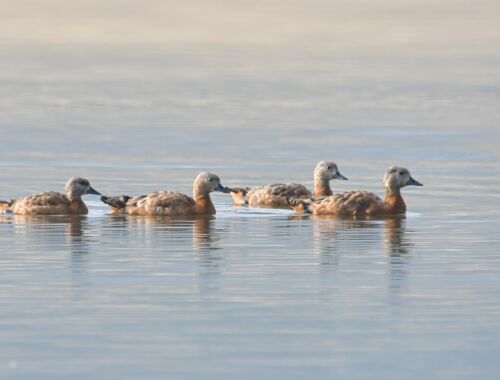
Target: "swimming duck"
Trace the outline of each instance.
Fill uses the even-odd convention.
[[[47,192],[29,196],[24,198],[12,201],[9,208],[14,214],[27,215],[84,215],[88,213],[88,209],[82,200],[82,196],[88,194],[100,195],[101,194],[92,188],[88,180],[80,177],[71,177],[65,185],[66,194],[55,192]]]
[[[10,211],[10,209],[12,205],[14,202],[14,200],[8,201],[6,201],[0,200],[0,213],[4,213]]]
[[[320,161],[316,166],[314,172],[314,193],[312,193],[303,185],[294,183],[284,184],[273,184],[252,189],[239,187],[235,188],[230,188],[231,195],[235,204],[255,206],[260,206],[276,208],[289,208],[286,198],[305,199],[309,199],[315,197],[321,197],[328,196],[333,194],[330,186],[330,180],[335,179],[348,180],[338,170],[337,166],[334,162],[328,161]]]
[[[413,179],[408,169],[396,166],[392,166],[386,172],[383,179],[386,194],[385,201],[372,193],[364,191],[350,191],[329,196],[321,199],[313,200],[294,199],[288,198],[289,205],[297,212],[308,212],[317,215],[356,216],[357,217],[370,216],[404,214],[406,211],[406,206],[401,194],[400,189],[406,186],[424,186],[421,183]]]
[[[216,210],[210,198],[210,193],[214,191],[229,193],[228,189],[221,185],[219,177],[217,175],[207,172],[202,172],[196,178],[193,185],[193,198],[177,192],[157,192],[147,195],[131,197],[125,195],[118,197],[101,197],[102,201],[111,206],[114,212],[122,212],[133,215],[184,216],[209,215],[215,214]]]

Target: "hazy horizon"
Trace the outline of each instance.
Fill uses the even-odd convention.
[[[0,10],[0,33],[2,45],[87,44],[129,44],[183,46],[191,44],[233,46],[247,45],[252,46],[296,47],[300,43],[305,49],[316,48],[337,51],[370,48],[398,48],[408,52],[424,50],[457,53],[472,50],[478,53],[498,55],[500,3],[496,1],[403,1],[399,0],[369,1],[259,1],[250,3],[239,1],[220,0],[207,2],[195,1],[144,1],[139,3],[134,1],[110,1],[80,0],[68,2],[53,0],[6,2]]]

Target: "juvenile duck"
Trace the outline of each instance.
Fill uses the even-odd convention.
[[[193,185],[194,198],[177,192],[156,192],[151,194],[132,197],[124,195],[117,197],[110,197],[102,196],[101,200],[112,207],[113,211],[134,215],[183,216],[210,215],[217,213],[210,197],[210,193],[214,191],[229,193],[228,189],[221,185],[219,177],[217,175],[207,172],[202,172],[196,178]]]
[[[101,194],[92,188],[88,180],[80,177],[71,177],[65,185],[66,194],[55,192],[46,192],[30,196],[20,199],[12,201],[8,208],[15,214],[24,215],[84,215],[88,213],[88,209],[82,199],[82,195],[91,194],[99,195]]]
[[[282,184],[273,184],[252,189],[248,188],[229,188],[234,203],[243,205],[268,207],[275,208],[288,208],[287,198],[304,199],[309,199],[315,197],[321,197],[328,196],[333,194],[330,186],[330,180],[336,179],[347,180],[338,170],[337,166],[334,162],[328,161],[320,161],[316,166],[314,172],[314,193],[312,193],[303,185],[294,183]]]
[[[385,200],[372,193],[364,191],[350,191],[329,196],[321,199],[313,200],[308,200],[288,198],[289,205],[297,212],[306,212],[319,215],[353,216],[357,217],[402,214],[406,213],[406,206],[401,194],[400,189],[406,186],[424,186],[413,178],[407,168],[393,166],[386,171],[383,181],[386,193]]]

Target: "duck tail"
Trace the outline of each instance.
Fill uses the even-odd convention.
[[[309,199],[302,199],[290,197],[286,197],[286,200],[289,206],[294,209],[295,212],[300,213],[312,213],[311,207],[312,201]]]
[[[238,205],[246,205],[247,203],[247,199],[246,199],[248,192],[251,189],[244,187],[246,188],[240,187],[236,187],[232,188],[228,188],[229,191],[234,203]]]
[[[123,212],[127,206],[127,202],[131,199],[131,197],[126,195],[122,195],[118,197],[115,197],[101,196],[101,201],[106,204],[110,206],[115,212]]]
[[[5,201],[0,200],[0,213],[4,213],[9,212],[11,208],[15,202],[15,200]]]

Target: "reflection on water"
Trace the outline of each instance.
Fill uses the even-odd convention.
[[[128,378],[137,360],[152,373],[178,378],[187,371],[193,377],[198,377],[199,371],[184,364],[192,360],[208,364],[208,378],[230,378],[237,370],[244,369],[250,378],[258,377],[255,362],[273,375],[296,372],[323,377],[339,364],[348,373],[361,374],[361,378],[369,378],[375,366],[378,373],[387,374],[388,369],[376,366],[388,354],[393,358],[390,373],[407,374],[406,356],[410,346],[417,364],[427,363],[437,352],[428,349],[430,340],[446,364],[435,364],[436,369],[443,370],[451,366],[465,370],[475,369],[482,350],[468,360],[455,361],[457,339],[472,343],[478,338],[494,348],[499,336],[491,331],[498,326],[500,310],[489,307],[498,293],[496,274],[500,267],[500,258],[471,236],[483,233],[490,237],[483,244],[499,243],[481,222],[472,234],[470,225],[412,215],[373,220],[349,220],[326,217],[295,215],[287,211],[232,208],[228,198],[225,203],[218,203],[219,215],[210,218],[177,219],[106,214],[81,217],[33,217],[5,215],[0,218],[0,237],[5,248],[1,256],[0,303],[3,311],[1,335],[12,349],[2,351],[8,363],[17,362],[15,370],[4,367],[1,371],[24,374],[32,368],[47,374],[52,373],[49,366],[61,360],[85,373],[97,373],[99,367],[87,364],[100,362],[113,373]],[[34,359],[44,351],[44,365]],[[466,252],[483,252],[482,256],[473,257]],[[283,363],[278,370],[274,365],[276,359]],[[486,328],[490,333],[485,335],[480,332]]]
[[[394,257],[398,257],[409,254],[409,250],[411,246],[411,244],[405,237],[406,222],[405,217],[392,217],[394,218],[389,218],[384,221],[385,225],[385,231],[386,231],[384,240],[386,249],[385,250],[387,256]]]
[[[370,248],[377,248],[380,244],[381,238],[383,235],[384,254],[389,257],[398,257],[410,254],[411,242],[405,237],[406,223],[405,225],[406,217],[397,215],[388,217],[369,220],[365,219],[353,219],[337,218],[329,216],[311,215],[295,215],[288,218],[291,220],[311,220],[313,227],[314,235],[315,251],[318,256],[324,258],[321,264],[329,265],[331,259],[347,248],[342,245],[348,243],[348,247],[352,247],[353,242],[362,249]]]

